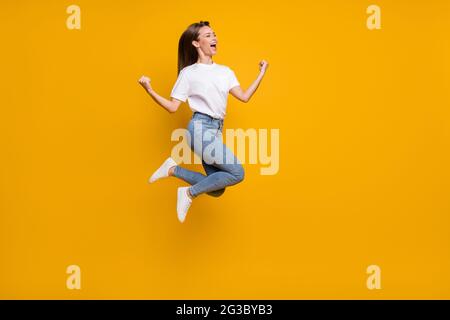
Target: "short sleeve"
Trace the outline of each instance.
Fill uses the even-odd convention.
[[[232,69],[228,69],[230,70],[229,75],[229,84],[228,91],[232,89],[233,87],[237,86],[241,85],[240,84],[233,70]]]
[[[180,72],[177,79],[171,92],[171,97],[175,98],[178,100],[185,102],[188,97],[189,93],[189,83],[188,78],[186,72],[183,68]]]

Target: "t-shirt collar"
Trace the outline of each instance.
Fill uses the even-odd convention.
[[[201,63],[197,62],[196,64],[204,67],[213,67],[217,64],[214,62],[213,62],[210,64],[205,63]]]

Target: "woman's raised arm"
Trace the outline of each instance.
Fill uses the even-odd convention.
[[[268,62],[264,60],[263,60],[259,63],[260,71],[255,81],[250,85],[248,89],[244,91],[240,86],[236,86],[231,89],[230,92],[234,97],[243,102],[248,102],[257,89],[265,74],[266,70],[268,66]]]
[[[152,99],[166,110],[171,113],[173,113],[177,111],[182,102],[174,98],[171,99],[173,100],[169,100],[161,96],[153,90],[150,83],[151,79],[146,76],[142,76],[138,81],[141,85],[152,98]]]

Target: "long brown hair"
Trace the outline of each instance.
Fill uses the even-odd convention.
[[[189,25],[187,29],[184,31],[179,40],[178,49],[178,75],[184,67],[194,64],[198,61],[198,53],[196,49],[191,42],[195,40],[198,41],[199,31],[201,27],[206,26],[210,26],[209,21],[200,21],[200,22]]]

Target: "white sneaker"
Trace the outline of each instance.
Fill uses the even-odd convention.
[[[177,165],[175,161],[170,157],[169,158],[165,160],[165,161],[153,174],[150,178],[148,183],[152,183],[159,179],[168,177],[169,175],[170,174],[168,172],[170,168]]]
[[[188,196],[187,191],[188,187],[179,187],[177,191],[177,212],[178,218],[181,223],[183,223],[187,214],[187,212],[192,203],[192,199]]]

